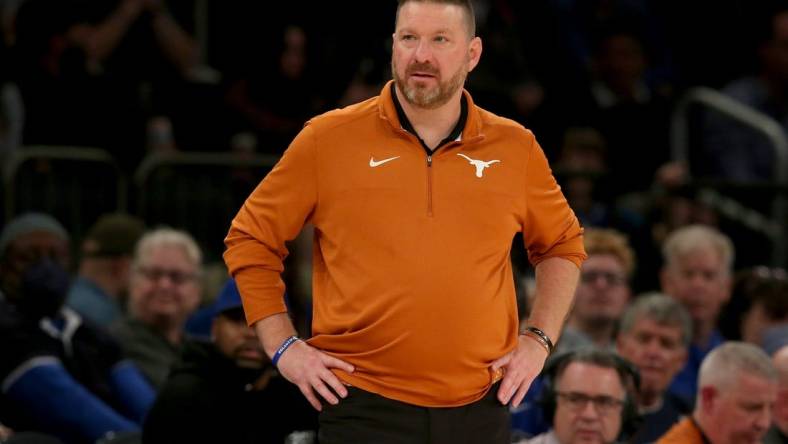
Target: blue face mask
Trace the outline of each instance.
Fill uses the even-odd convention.
[[[70,284],[71,279],[67,271],[60,265],[48,258],[43,258],[25,270],[21,280],[20,297],[17,303],[18,308],[27,318],[36,320],[45,317],[55,315],[60,309],[66,297]]]

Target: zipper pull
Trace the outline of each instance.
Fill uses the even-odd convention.
[[[427,166],[430,167],[432,163],[432,155],[428,155],[427,158]]]

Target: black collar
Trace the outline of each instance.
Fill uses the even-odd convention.
[[[711,442],[703,430],[695,420],[693,416],[691,415],[690,414],[689,419],[698,431],[699,431],[704,444],[711,444]]]
[[[442,146],[458,139],[466,124],[468,113],[468,109],[467,100],[463,94],[461,98],[461,111],[459,119],[454,128],[448,136],[440,142],[434,150],[430,149],[416,132],[406,115],[397,97],[395,89],[395,82],[391,82],[391,93],[393,102],[395,106],[401,127],[412,134],[415,135],[424,148],[430,153],[434,152]]]

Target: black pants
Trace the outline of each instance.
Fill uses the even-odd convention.
[[[378,444],[510,444],[510,418],[507,406],[501,405],[496,396],[499,386],[499,382],[480,400],[469,405],[450,408],[425,408],[393,400],[353,387],[348,387],[348,396],[335,406],[324,402],[322,411],[319,416],[319,444],[373,443]]]

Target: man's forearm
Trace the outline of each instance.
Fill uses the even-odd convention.
[[[190,70],[197,66],[199,59],[199,49],[194,39],[179,26],[175,20],[164,12],[158,12],[154,15],[153,22],[153,27],[157,40],[165,55],[179,70],[183,76],[188,75]]]
[[[276,351],[289,336],[297,335],[297,332],[288,314],[289,313],[278,313],[262,319],[254,324],[254,328],[257,334],[258,339],[261,343],[267,355],[271,358]]]
[[[91,32],[88,39],[82,43],[85,52],[90,60],[96,62],[102,62],[114,52],[140,13],[139,8],[134,6],[131,2],[121,2],[121,5],[104,20],[96,26],[91,28]]]
[[[563,325],[574,300],[574,296],[580,274],[577,266],[569,260],[555,257],[546,259],[536,266],[536,284],[535,295],[529,317],[526,324],[534,326],[545,332],[555,345],[558,341]]]

